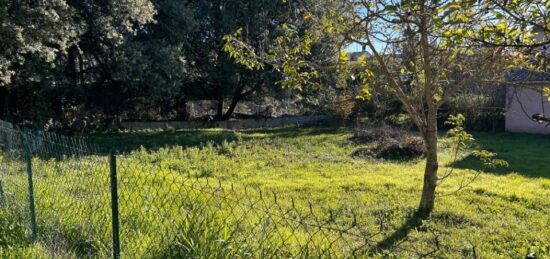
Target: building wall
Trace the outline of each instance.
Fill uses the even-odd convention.
[[[538,134],[550,134],[550,125],[546,123],[541,124],[532,120],[531,117],[534,114],[545,114],[546,117],[550,117],[550,102],[539,93],[541,92],[530,89],[510,87],[507,88],[506,113],[506,131],[511,132],[533,133]]]

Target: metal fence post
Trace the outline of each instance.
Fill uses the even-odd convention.
[[[111,151],[109,158],[110,170],[111,192],[112,221],[113,243],[113,258],[117,259],[120,258],[120,229],[119,220],[118,197],[118,186],[117,181],[116,158],[115,151]]]
[[[23,141],[25,157],[27,170],[28,181],[29,199],[31,227],[31,241],[34,242],[37,236],[36,218],[35,209],[35,204],[34,189],[33,182],[32,161],[31,144],[28,129],[23,130]]]
[[[5,207],[6,205],[6,201],[4,192],[3,188],[2,179],[0,179],[0,207]]]

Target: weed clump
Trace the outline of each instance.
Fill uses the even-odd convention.
[[[426,150],[424,143],[420,138],[407,131],[386,126],[372,129],[360,129],[356,130],[351,138],[352,141],[359,144],[370,144],[365,147],[357,148],[352,154],[353,157],[358,157],[367,158],[365,157],[393,160],[407,160],[425,156]]]
[[[24,226],[18,222],[16,217],[4,209],[0,208],[0,251],[4,248],[9,248],[11,247],[25,245],[27,242],[27,240]]]
[[[407,136],[413,136],[410,132],[400,129],[395,128],[388,126],[381,126],[383,127],[369,128],[359,127],[354,130],[353,136],[349,139],[357,144],[367,144],[375,142],[379,142],[384,140],[391,139],[399,140]]]

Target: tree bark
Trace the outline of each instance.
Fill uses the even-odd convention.
[[[8,120],[9,108],[9,96],[8,98],[9,92],[7,87],[0,87],[0,100],[2,104],[0,108],[1,109],[0,114],[2,115],[1,118],[7,121]]]
[[[242,97],[242,92],[244,89],[245,88],[241,86],[236,89],[232,99],[229,107],[225,114],[223,115],[222,120],[229,120],[235,109],[238,103]]]
[[[435,124],[430,126],[428,126],[424,134],[424,139],[427,151],[426,163],[425,167],[423,188],[422,193],[419,209],[420,212],[428,214],[433,210],[435,202],[435,192],[437,184],[437,175],[439,164],[438,164],[437,141],[437,128]]]
[[[222,120],[229,120],[234,112],[238,103],[245,97],[249,96],[250,95],[259,89],[263,84],[263,80],[257,80],[256,84],[250,89],[248,91],[244,91],[245,87],[243,83],[242,83],[235,89],[230,105],[228,109],[225,113],[222,118]]]
[[[427,216],[433,210],[435,202],[435,192],[437,185],[438,159],[437,140],[437,114],[438,106],[433,94],[434,88],[435,77],[432,69],[431,58],[433,54],[430,48],[428,28],[430,22],[430,17],[426,15],[422,15],[420,21],[419,29],[420,35],[420,47],[422,51],[421,57],[423,66],[424,76],[424,103],[426,104],[425,125],[420,125],[427,151],[426,163],[424,175],[424,180],[422,194],[419,207],[419,212]],[[425,13],[426,6],[423,3],[420,7],[420,12]]]
[[[218,120],[222,120],[224,112],[223,114],[224,100],[223,95],[220,94],[220,96],[218,96],[217,106],[216,119]]]
[[[71,87],[75,87],[78,83],[79,79],[79,68],[81,73],[82,69],[77,64],[77,62],[80,63],[79,60],[79,51],[77,46],[76,45],[72,45],[68,50],[68,58],[66,70],[67,77],[69,78],[71,85]]]

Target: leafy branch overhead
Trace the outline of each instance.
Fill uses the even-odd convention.
[[[260,70],[265,68],[265,64],[268,64],[276,70],[286,75],[282,80],[278,82],[282,87],[303,90],[305,84],[319,84],[315,82],[319,76],[319,72],[315,69],[315,65],[306,59],[311,55],[311,46],[314,41],[318,39],[307,30],[302,31],[300,35],[294,26],[285,23],[280,26],[281,35],[275,38],[271,49],[262,52],[258,52],[241,40],[243,29],[239,28],[234,34],[224,36],[225,43],[224,50],[237,62],[253,70]],[[277,55],[277,53],[292,53],[289,55]]]

